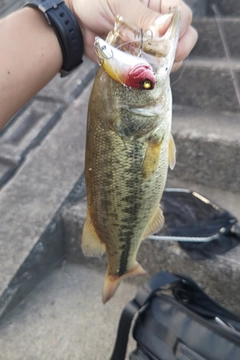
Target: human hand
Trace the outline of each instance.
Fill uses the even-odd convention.
[[[172,8],[177,7],[181,14],[181,26],[179,39],[175,57],[174,66],[173,64],[172,72],[178,70],[181,66],[184,59],[186,59],[189,54],[195,45],[197,41],[198,37],[197,31],[191,26],[192,20],[192,13],[191,9],[187,6],[185,2],[181,0],[141,0],[141,2],[150,8],[150,9],[162,14],[167,14]]]
[[[161,23],[160,30],[160,35],[164,34],[170,22],[170,17],[164,17],[159,14],[168,14],[172,8],[177,7],[181,14],[181,25],[180,36],[176,53],[175,60],[172,71],[177,70],[181,65],[183,60],[187,57],[197,41],[197,31],[190,25],[192,21],[192,13],[189,7],[181,0],[105,0],[65,0],[65,1],[77,18],[83,34],[85,50],[85,55],[95,62],[97,61],[94,46],[93,47],[95,36],[105,38],[109,31],[113,29],[116,15],[120,14],[129,21],[139,28],[147,29],[153,25],[156,21]]]

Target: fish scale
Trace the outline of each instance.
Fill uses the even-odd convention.
[[[168,164],[174,162],[174,145],[171,135],[171,94],[169,80],[169,69],[172,65],[179,31],[179,14],[176,10],[173,15],[173,19],[169,29],[163,38],[164,43],[169,42],[169,57],[166,53],[161,62],[158,58],[151,55],[149,63],[145,60],[122,52],[114,48],[114,33],[111,34],[111,46],[99,38],[95,39],[100,57],[105,50],[113,57],[106,56],[101,59],[102,64],[95,79],[89,103],[86,149],[85,170],[88,210],[82,238],[82,248],[85,255],[90,256],[98,256],[106,251],[108,259],[108,267],[103,290],[103,302],[108,301],[113,295],[121,279],[126,276],[146,273],[136,260],[137,253],[142,240],[148,235],[158,230],[163,224],[163,217],[159,205],[166,180]],[[124,85],[125,77],[131,85],[131,73],[144,78],[135,78],[132,84],[137,88]],[[151,87],[144,87],[147,82],[145,78],[151,72]],[[134,71],[133,64],[137,64],[137,71]],[[142,74],[140,65],[144,60]],[[156,43],[161,43],[160,37],[158,42],[154,42],[154,50]],[[135,43],[136,41],[135,32],[133,31]],[[117,23],[114,31],[118,31]],[[162,55],[162,47],[158,46]],[[123,48],[127,51],[127,45]],[[121,17],[121,27],[123,22]]]

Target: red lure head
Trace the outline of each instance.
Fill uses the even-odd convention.
[[[133,67],[127,76],[126,82],[125,84],[130,87],[137,88],[137,89],[150,90],[154,88],[156,80],[155,75],[151,67],[143,63],[144,64],[139,64]]]

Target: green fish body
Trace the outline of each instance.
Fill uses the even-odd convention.
[[[151,78],[151,89],[148,88],[149,82],[140,81],[135,88],[126,86],[124,82],[128,72],[118,81],[121,75],[114,76],[106,63],[110,57],[106,57],[96,76],[89,103],[86,150],[85,171],[88,207],[86,220],[83,231],[82,244],[83,253],[89,256],[98,256],[106,251],[108,259],[108,268],[103,291],[103,302],[108,301],[113,295],[121,279],[126,276],[146,273],[136,260],[137,253],[142,240],[162,227],[164,220],[159,204],[164,189],[169,164],[173,168],[175,159],[175,148],[171,133],[172,102],[169,75],[175,54],[175,48],[170,55],[154,58],[150,56],[151,64],[148,68],[145,64],[136,65],[137,73],[140,65],[146,70],[147,77],[146,81]],[[174,39],[169,39],[170,45],[176,48],[176,43],[178,36],[178,30],[175,25]],[[179,22],[179,12],[174,12],[172,23]],[[153,85],[153,79],[149,74],[152,70],[156,80]],[[114,62],[115,51],[109,47]],[[104,51],[107,45],[101,45]],[[166,42],[167,32],[163,40]],[[138,88],[147,84],[145,88]],[[128,57],[126,63],[130,62]],[[121,61],[119,66],[121,71]]]

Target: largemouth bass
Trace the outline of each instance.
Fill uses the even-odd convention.
[[[175,10],[169,27],[164,36],[158,38],[158,29],[154,28],[148,31],[139,30],[118,16],[114,28],[105,41],[99,38],[95,40],[100,67],[95,79],[89,103],[87,131],[85,170],[87,193],[87,215],[82,238],[82,250],[86,256],[98,256],[107,251],[108,267],[103,289],[103,303],[107,302],[114,294],[122,278],[132,275],[145,274],[146,272],[136,260],[137,253],[142,240],[162,227],[164,220],[159,204],[166,181],[168,165],[173,169],[175,162],[175,146],[171,134],[172,101],[169,77],[173,63],[179,34],[180,20],[179,12]]]

